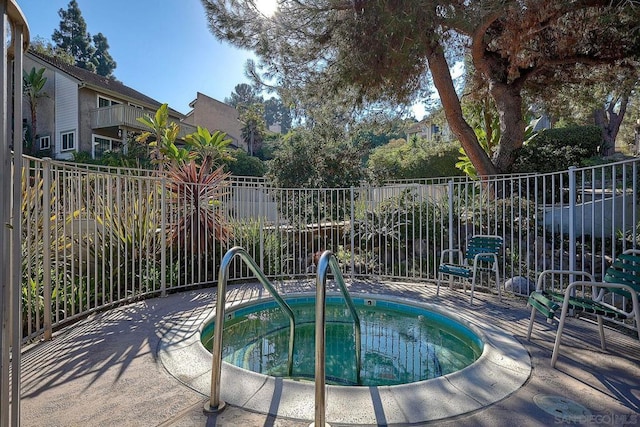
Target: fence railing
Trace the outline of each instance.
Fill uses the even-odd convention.
[[[330,249],[338,258],[344,277],[426,281],[435,280],[441,250],[453,247],[464,247],[467,238],[474,234],[498,234],[505,239],[499,275],[507,280],[508,289],[526,295],[541,270],[551,268],[586,270],[598,278],[617,254],[640,245],[638,209],[640,193],[637,160],[542,175],[498,176],[475,181],[467,179],[426,180],[375,187],[304,189],[276,189],[263,180],[234,178],[217,187],[171,180],[151,174],[114,172],[51,161],[27,159],[23,173],[23,338],[30,339],[87,313],[147,295],[158,294],[195,285],[214,285],[221,259],[228,248],[241,245],[271,280],[309,277],[315,273],[315,253]],[[242,264],[231,263],[229,280],[250,278],[253,274]],[[214,236],[230,236],[225,242]]]

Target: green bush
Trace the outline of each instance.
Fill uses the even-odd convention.
[[[602,142],[601,130],[596,126],[572,126],[564,128],[545,129],[532,138],[519,152],[513,169],[518,172],[533,172],[544,173],[565,170],[572,166],[580,166],[588,159],[598,154],[598,148]]]
[[[236,176],[264,176],[267,169],[265,163],[257,157],[250,156],[249,154],[244,151],[239,149],[232,152],[232,154],[235,160],[228,160],[223,162],[224,164],[225,170]]]
[[[376,183],[394,179],[409,179],[443,177],[461,175],[461,171],[455,167],[458,157],[459,143],[431,143],[424,141],[413,139],[408,142],[401,140],[395,140],[384,146],[379,147],[373,150],[367,163],[368,173]]]

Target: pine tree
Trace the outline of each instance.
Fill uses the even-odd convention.
[[[93,36],[93,40],[95,51],[92,61],[96,67],[96,73],[113,79],[113,71],[116,67],[116,62],[108,52],[109,46],[107,39],[101,32]]]
[[[55,48],[60,51],[64,52],[74,58],[76,67],[77,66],[110,78],[114,78],[113,71],[116,67],[116,62],[108,51],[109,45],[106,37],[101,32],[92,37],[87,31],[87,26],[76,0],[70,0],[67,10],[60,9],[58,13],[61,19],[58,30],[53,31],[52,39],[56,44]]]
[[[95,71],[95,66],[92,60],[95,52],[95,48],[91,43],[91,39],[90,35],[87,31],[87,27],[76,0],[70,0],[67,10],[60,9],[58,13],[61,19],[58,30],[54,30],[52,40],[56,43],[56,47],[66,52],[75,58],[77,66],[91,71]]]

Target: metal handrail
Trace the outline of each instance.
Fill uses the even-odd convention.
[[[295,335],[295,321],[293,312],[289,306],[273,287],[259,267],[247,252],[242,247],[236,246],[227,251],[223,258],[219,269],[216,314],[214,329],[214,338],[212,352],[213,357],[211,379],[211,394],[210,399],[205,405],[203,410],[207,413],[217,413],[223,410],[225,406],[224,402],[220,400],[220,384],[222,360],[222,341],[226,294],[226,287],[229,274],[228,275],[229,266],[233,258],[237,255],[245,262],[260,282],[276,301],[287,315],[289,317],[290,329],[288,356],[288,375],[291,376],[293,368],[293,355]]]
[[[331,268],[335,281],[337,282],[354,321],[355,348],[356,358],[356,383],[360,385],[361,351],[361,329],[359,317],[356,311],[355,306],[348,292],[336,258],[332,251],[326,250],[321,256],[318,262],[316,281],[315,339],[315,426],[325,426],[325,332],[326,286],[328,269]]]

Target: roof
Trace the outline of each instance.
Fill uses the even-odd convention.
[[[414,123],[409,126],[406,131],[409,134],[415,133],[419,133],[423,131],[426,125],[423,120],[419,122],[415,123]]]
[[[68,64],[55,57],[51,57],[34,51],[30,49],[27,53],[78,80],[86,86],[98,91],[116,94],[133,102],[137,102],[156,109],[162,105],[162,103],[132,88],[125,85],[118,80],[102,76],[82,68]],[[184,117],[184,114],[170,108],[170,114],[175,116]]]

